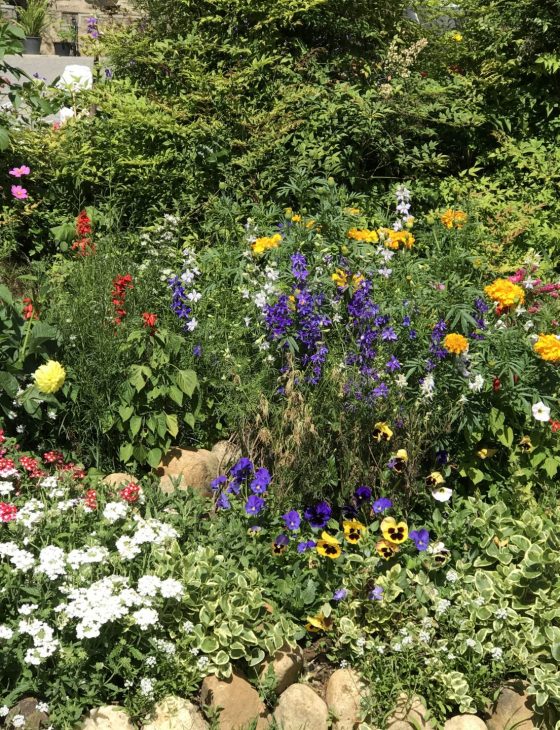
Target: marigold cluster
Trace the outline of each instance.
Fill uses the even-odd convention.
[[[459,210],[455,211],[448,209],[439,217],[442,223],[446,228],[451,229],[455,228],[458,229],[462,228],[465,224],[468,218],[467,214],[463,211]]]
[[[348,238],[362,242],[369,243],[376,243],[380,240],[377,232],[373,230],[365,229],[359,229],[354,227],[349,230],[347,234]]]
[[[444,348],[450,353],[458,355],[468,351],[469,345],[468,340],[463,335],[455,333],[450,333],[444,338],[443,343]]]
[[[550,362],[560,362],[560,340],[555,335],[549,334],[540,334],[533,347],[536,353],[544,360]]]
[[[252,245],[252,250],[254,255],[259,255],[263,253],[267,250],[278,247],[282,240],[282,236],[279,234],[274,234],[273,236],[267,237],[260,237],[256,239]]]
[[[387,228],[380,228],[378,232],[381,241],[386,247],[397,251],[401,246],[407,249],[411,249],[415,242],[415,238],[409,231],[403,230],[395,230]]]
[[[484,290],[488,297],[494,301],[502,308],[508,308],[518,304],[524,303],[525,299],[525,291],[518,285],[513,283],[507,279],[500,278],[484,288]]]
[[[127,292],[134,288],[133,281],[131,274],[127,274],[116,277],[113,282],[112,300],[115,310],[114,324],[120,325],[127,312],[125,308]]]

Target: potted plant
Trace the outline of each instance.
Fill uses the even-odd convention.
[[[62,24],[58,31],[59,40],[54,42],[54,47],[56,55],[61,56],[77,56],[77,37],[78,39],[77,25],[73,23],[74,24]]]
[[[41,46],[41,35],[47,24],[49,19],[49,5],[48,0],[27,0],[26,6],[16,8],[18,22],[25,34],[23,54],[39,54]]]

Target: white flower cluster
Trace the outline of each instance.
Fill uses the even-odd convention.
[[[21,620],[18,627],[19,633],[24,635],[27,634],[33,639],[33,647],[28,649],[25,656],[24,661],[29,664],[37,666],[41,664],[43,660],[53,655],[59,647],[59,641],[54,638],[54,630],[46,623],[39,620]]]
[[[0,481],[0,496],[4,497],[9,495],[14,489],[13,483],[11,481],[7,481],[3,480],[4,481]]]
[[[137,523],[137,530],[132,536],[126,535],[121,536],[116,542],[116,548],[122,560],[130,560],[137,556],[141,551],[142,544],[150,544],[161,545],[177,537],[178,533],[169,525],[154,519],[144,520],[138,516],[134,516]]]
[[[28,529],[30,529],[43,519],[44,513],[44,503],[36,499],[31,499],[26,502],[19,510],[16,516],[16,522],[20,523]]]
[[[410,212],[411,203],[410,202],[410,192],[405,186],[400,186],[395,190],[396,200],[396,208],[397,218],[392,228],[396,231],[402,230],[404,226],[408,224],[411,217]]]
[[[26,572],[32,569],[35,564],[35,559],[32,553],[26,550],[19,549],[15,542],[8,542],[4,543],[0,543],[0,558],[9,557],[14,569],[22,572]]]
[[[128,505],[124,502],[108,502],[103,510],[103,516],[106,520],[112,524],[120,519],[124,519],[128,512]]]

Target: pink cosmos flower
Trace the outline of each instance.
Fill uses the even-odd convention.
[[[30,169],[27,165],[23,165],[19,167],[15,167],[9,171],[10,175],[17,178],[21,178],[22,176],[30,174]]]
[[[11,192],[14,197],[19,200],[23,200],[28,198],[28,194],[27,190],[20,185],[11,185]]]

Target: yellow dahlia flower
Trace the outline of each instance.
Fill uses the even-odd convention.
[[[555,335],[549,334],[540,334],[538,339],[533,348],[534,350],[543,360],[551,362],[560,362],[560,342]]]
[[[452,354],[459,355],[468,351],[469,345],[468,340],[463,335],[455,333],[450,333],[444,338],[443,345],[446,350]]]
[[[38,367],[33,376],[35,384],[39,391],[48,394],[57,392],[64,384],[66,376],[66,372],[64,368],[59,362],[50,360],[48,362]]]
[[[499,278],[490,285],[486,286],[484,290],[488,297],[499,304],[503,308],[510,307],[519,304],[523,304],[525,300],[525,292],[521,287],[507,279]]]

